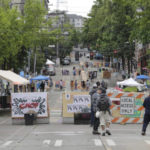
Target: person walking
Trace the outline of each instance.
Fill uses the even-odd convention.
[[[95,92],[92,96],[92,109],[94,113],[94,121],[93,130],[93,134],[101,134],[98,132],[98,128],[100,123],[100,118],[98,117],[96,117],[97,108],[97,104],[100,99],[100,96],[102,91],[99,87],[96,92],[96,94]]]
[[[76,76],[76,69],[77,68],[73,67],[73,76]]]
[[[78,83],[76,79],[75,81],[75,89],[76,91],[78,87]]]
[[[101,94],[99,100],[97,104],[97,111],[99,111],[99,117],[101,121],[100,120],[100,124],[102,131],[102,136],[105,136],[106,132],[108,135],[111,135],[110,129],[109,129],[111,121],[111,114],[110,110],[111,102],[107,95],[106,94],[106,90],[103,88],[101,88]]]
[[[143,105],[145,109],[144,120],[143,122],[142,133],[141,133],[143,136],[146,135],[146,130],[148,125],[150,121],[150,94],[149,92],[149,96],[145,98]]]
[[[90,83],[88,79],[86,82],[86,89],[88,92],[90,85]]]
[[[59,83],[60,89],[61,91],[63,88],[63,81],[61,79]]]
[[[97,91],[97,85],[95,84],[93,84],[93,88],[92,89],[89,93],[89,94],[91,97],[91,110],[90,123],[91,128],[94,124],[95,112],[93,108],[94,103],[93,102],[94,100],[92,96],[93,96],[93,93],[94,95]]]
[[[44,92],[45,86],[45,84],[43,80],[40,85],[40,88],[41,92]]]

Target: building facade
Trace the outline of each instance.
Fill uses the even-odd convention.
[[[11,0],[10,7],[12,8],[13,7],[17,7],[18,11],[22,13],[23,15],[25,2],[27,0]],[[41,3],[45,2],[44,3],[45,7],[48,11],[48,8],[49,0],[41,0]]]
[[[84,25],[85,18],[81,16],[74,14],[67,14],[67,18],[69,19],[70,24],[74,26],[77,30],[81,31]]]

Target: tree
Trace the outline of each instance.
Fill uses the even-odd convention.
[[[130,66],[132,58],[134,54],[134,41],[130,40],[131,32],[133,29],[132,25],[127,23],[129,17],[132,18],[134,17],[134,10],[132,5],[130,5],[131,0],[96,0],[94,5],[93,5],[91,13],[89,15],[90,18],[86,20],[84,31],[85,38],[84,42],[85,42],[93,48],[99,51],[106,56],[113,57],[121,58],[124,59],[127,55],[128,61],[128,66]],[[114,50],[117,50],[117,55],[114,55]]]
[[[15,62],[16,56],[18,54],[20,47],[21,44],[22,46],[22,38],[20,33],[21,21],[17,18],[19,18],[19,14],[16,9],[10,9],[9,2],[11,1],[7,0],[4,0],[6,1],[1,0],[0,3],[0,23],[0,64],[1,64],[3,69],[10,69],[14,67],[16,65],[12,62]]]

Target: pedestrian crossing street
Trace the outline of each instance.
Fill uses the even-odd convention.
[[[120,144],[121,143],[116,143],[114,139],[113,141],[111,138],[102,139],[102,141],[100,138],[96,138],[91,140],[93,144],[93,146],[100,147],[104,147],[102,146],[106,145],[110,147],[114,147]],[[52,146],[57,148],[62,147],[64,142],[63,139],[58,139],[54,140],[48,139],[46,139],[42,141],[38,141],[38,143],[40,142],[42,147],[42,145],[45,146]],[[0,149],[3,148],[11,147],[12,145],[17,143],[18,142],[11,140],[9,140],[3,143],[1,140],[0,145]],[[150,140],[143,140],[144,143],[142,143],[150,146]]]

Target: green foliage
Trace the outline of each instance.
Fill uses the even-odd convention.
[[[129,57],[133,57],[134,43],[134,42],[130,40],[130,37],[132,29],[132,25],[128,24],[127,23],[127,19],[128,17],[133,18],[133,10],[132,5],[130,5],[131,0],[96,0],[94,5],[93,5],[91,13],[89,15],[90,18],[88,18],[85,24],[84,30],[84,34],[83,38],[84,42],[85,43],[98,50],[105,55],[112,56],[114,50],[118,50],[118,57],[121,57],[125,55]]]
[[[26,0],[25,2],[23,15],[21,15],[19,11],[18,13],[17,7],[10,7],[10,0],[0,0],[0,64],[2,69],[9,69],[14,68],[15,71],[19,71],[19,69],[21,69],[25,66],[27,66],[28,58],[28,51],[32,52],[31,55],[31,70],[33,73],[33,67],[34,57],[35,53],[37,57],[37,70],[39,71],[42,65],[45,63],[46,59],[44,56],[45,51],[48,51],[49,54],[55,54],[56,49],[48,48],[48,45],[56,45],[57,41],[59,41],[60,45],[63,47],[62,50],[64,54],[65,55],[71,51],[74,42],[72,37],[70,37],[75,35],[73,33],[72,35],[73,30],[69,24],[64,24],[64,28],[67,27],[64,31],[61,30],[61,27],[56,28],[58,29],[53,29],[52,25],[53,21],[52,19],[47,19],[46,16],[48,12],[47,11],[44,6],[44,2],[42,3],[41,4],[41,0]],[[63,35],[63,32],[68,32],[68,35],[66,36]]]

